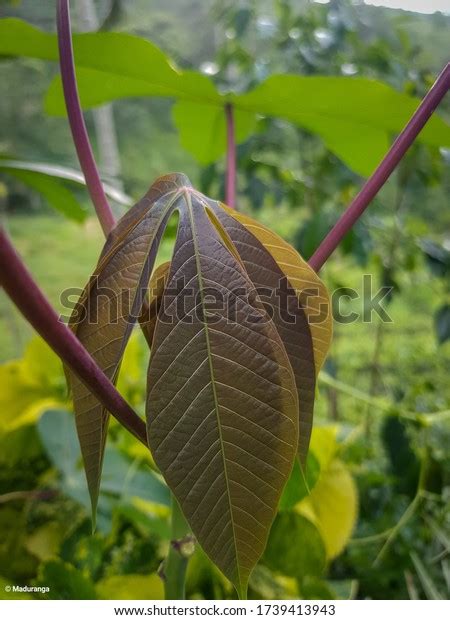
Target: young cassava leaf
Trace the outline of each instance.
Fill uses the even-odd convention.
[[[299,402],[299,454],[302,465],[306,462],[312,427],[314,399],[314,382],[323,364],[331,342],[332,332],[332,318],[328,293],[323,283],[314,271],[286,241],[253,219],[221,205],[235,222],[233,226],[229,221],[224,225],[234,242],[238,245],[240,254],[253,280],[259,283],[263,288],[273,286],[273,275],[277,274],[278,283],[283,276],[287,281],[284,309],[290,315],[299,315],[294,323],[288,323],[276,308],[281,303],[279,299],[273,308],[273,317],[282,338],[290,359],[296,379]],[[264,252],[269,253],[272,259],[263,266],[257,257]],[[275,284],[275,296],[281,293],[279,284]],[[268,264],[272,274],[271,278],[268,271]],[[226,214],[222,214],[221,219],[226,218]],[[292,289],[299,301],[291,293]],[[272,282],[269,286],[269,278]]]
[[[294,375],[281,339],[242,263],[207,216],[205,209],[206,199],[188,187],[180,196],[177,206],[180,212],[179,228],[167,284],[156,326],[148,378],[147,420],[149,443],[155,459],[204,550],[234,584],[240,595],[245,595],[249,575],[263,552],[280,496],[291,470],[297,448],[298,422],[298,405]]]
[[[317,376],[322,367],[328,352],[331,343],[333,326],[330,301],[328,292],[322,281],[316,273],[292,246],[281,237],[257,221],[237,211],[222,205],[226,212],[245,226],[260,242],[273,257],[287,278],[302,302],[302,305],[307,316],[313,342],[315,366]]]
[[[122,218],[107,240],[95,273],[75,310],[77,334],[112,380],[116,378],[133,320],[139,318],[151,348],[146,409],[149,446],[155,460],[204,551],[235,586],[240,596],[245,596],[250,573],[262,555],[283,489],[289,477],[298,449],[299,425],[302,431],[302,456],[307,454],[317,369],[323,359],[316,360],[317,333],[310,328],[304,293],[309,270],[302,263],[300,284],[291,285],[289,269],[278,264],[275,256],[251,230],[229,215],[224,206],[196,192],[184,175],[170,175],[157,180],[145,198]],[[94,396],[72,378],[78,427],[91,493],[95,507],[108,416]],[[169,218],[176,210],[180,216],[172,260],[159,267],[149,281],[159,241]],[[105,289],[111,292],[105,304]]]
[[[152,275],[149,285],[148,299],[139,318],[139,323],[149,346],[151,348],[158,313],[161,305],[162,298],[168,277],[170,266],[170,261],[160,264]]]
[[[224,212],[223,208],[211,202],[211,207],[239,253],[249,277],[258,289],[261,296],[283,342],[293,369],[298,393],[299,411],[299,454],[301,462],[305,464],[312,424],[315,388],[315,373],[313,343],[306,313],[290,283],[272,255],[268,252],[262,243],[239,221]]]
[[[77,336],[105,373],[112,381],[116,380],[121,360],[134,323],[140,314],[160,240],[173,206],[174,187],[169,176],[153,186],[145,197],[126,214],[108,237],[97,267],[73,312],[70,323]],[[74,373],[68,370],[69,383],[73,394],[77,431],[81,447],[92,504],[94,519],[98,496],[103,456],[109,415],[100,402],[78,378]]]

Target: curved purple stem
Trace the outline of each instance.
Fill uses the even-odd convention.
[[[79,98],[75,71],[70,21],[69,0],[58,0],[57,7],[57,29],[61,75],[67,112],[71,130],[80,165],[85,177],[87,187],[105,236],[106,237],[115,225],[115,219],[105,194],[93,154],[83,116]]]
[[[226,167],[226,172],[225,203],[231,208],[235,208],[236,196],[236,150],[235,135],[234,112],[232,103],[226,103],[225,106],[226,128],[227,132],[227,144]]]
[[[447,92],[450,87],[450,63],[448,63],[439,76],[427,94],[406,126],[399,135],[389,151],[370,178],[366,182],[361,190],[341,217],[319,246],[309,261],[309,265],[318,272],[376,195],[388,179],[394,170]]]
[[[29,273],[3,229],[0,229],[0,283],[23,315],[62,360],[69,366],[97,397],[111,414],[128,430],[145,445],[147,445],[146,427],[144,422],[126,402],[70,329],[60,321],[58,316]]]

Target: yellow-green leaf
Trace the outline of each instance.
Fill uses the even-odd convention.
[[[343,462],[337,459],[333,459],[326,470],[321,471],[319,479],[310,496],[302,500],[296,510],[313,521],[321,534],[325,544],[328,558],[332,559],[341,553],[350,538],[356,522],[358,507],[357,491],[355,483],[348,469]]]
[[[96,590],[99,598],[109,600],[164,600],[164,589],[162,579],[156,574],[147,575],[131,574],[125,575],[118,575],[101,579],[96,585]]]
[[[33,338],[28,344],[22,359],[11,361],[0,365],[0,432],[8,432],[28,424],[34,423],[45,409],[56,404],[64,401],[64,377],[61,363],[57,357],[43,340],[39,338]]]

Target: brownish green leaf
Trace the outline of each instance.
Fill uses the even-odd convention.
[[[313,342],[315,366],[317,376],[322,367],[330,347],[332,336],[332,317],[330,300],[327,289],[320,278],[294,248],[281,237],[257,221],[237,211],[222,205],[226,212],[245,226],[261,243],[264,247],[273,257],[287,278],[299,297],[307,316]]]
[[[139,318],[139,322],[148,344],[151,348],[158,314],[161,304],[170,269],[170,260],[158,266],[152,275],[149,285],[148,298],[144,306],[141,314]]]
[[[148,376],[147,423],[149,444],[155,460],[204,551],[235,586],[241,597],[246,593],[249,576],[264,550],[283,489],[289,477],[298,449],[299,419],[303,430],[302,454],[306,456],[314,395],[317,362],[312,332],[302,295],[290,282],[290,276],[258,237],[230,215],[219,205],[194,190],[184,175],[171,175],[156,182],[145,198],[120,221],[107,240],[97,268],[74,313],[77,334],[110,378],[115,381],[133,321],[139,318],[151,348]],[[78,430],[94,506],[97,498],[108,415],[87,389],[72,377]],[[172,212],[178,211],[179,223],[173,258],[151,274],[158,244]]]
[[[297,385],[299,408],[299,454],[302,465],[305,465],[312,426],[316,377],[312,336],[308,322],[308,317],[304,309],[304,302],[296,293],[282,269],[260,240],[242,223],[225,212],[218,204],[211,201],[210,205],[238,252],[250,278],[257,288],[275,324],[289,357]]]
[[[143,199],[126,214],[108,237],[97,267],[78,303],[71,318],[71,325],[78,337],[108,377],[112,380],[116,380],[121,360],[134,323],[140,314],[160,240],[173,206],[173,198],[176,194],[176,178],[169,176],[158,180]],[[87,480],[92,502],[94,517],[96,508],[109,415],[96,397],[73,373],[69,371],[70,385],[72,389],[78,434],[83,456]]]
[[[155,332],[149,370],[149,390],[147,406],[148,436],[153,455],[204,550],[234,584],[241,596],[245,594],[250,573],[263,552],[281,493],[292,468],[297,446],[298,419],[295,381],[288,357],[274,324],[270,319],[241,261],[208,217],[204,207],[206,199],[190,188],[179,198],[180,222],[170,273]]]

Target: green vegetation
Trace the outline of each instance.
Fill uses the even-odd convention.
[[[440,110],[441,122],[427,131],[432,138],[414,146],[386,187],[320,274],[330,291],[357,292],[359,299],[335,298],[334,316],[361,311],[365,274],[371,274],[373,293],[381,286],[392,287],[383,304],[393,322],[381,322],[377,315],[349,323],[335,321],[332,349],[318,382],[314,428],[305,481],[296,466],[284,491],[264,555],[250,578],[250,598],[445,598],[449,597],[450,417],[450,270],[448,190],[449,163],[447,138],[449,113],[448,98]],[[288,73],[303,76],[352,76],[380,80],[394,89],[392,109],[403,109],[395,123],[380,104],[362,111],[377,128],[328,132],[322,116],[309,126],[295,116],[299,97],[274,102],[279,86],[254,104],[238,138],[238,208],[286,238],[307,259],[353,196],[407,115],[412,97],[421,98],[448,57],[448,17],[418,15],[334,1],[327,5],[286,0],[207,3],[195,0],[143,2],[121,2],[121,11],[107,16],[107,2],[95,3],[103,27],[149,38],[184,70],[201,70],[213,79],[215,95],[231,90],[235,101],[248,101],[271,73]],[[164,598],[163,585],[158,573],[169,548],[170,496],[148,452],[113,420],[110,425],[95,533],[91,533],[90,502],[62,366],[0,291],[0,597],[8,584],[50,585],[49,598]],[[122,170],[118,179],[127,193],[137,200],[159,174],[182,169],[202,191],[214,198],[224,197],[224,121],[208,109],[183,99],[135,98],[114,101],[113,108]],[[59,312],[61,292],[69,287],[83,287],[95,265],[104,240],[83,189],[63,182],[89,217],[81,224],[53,211],[44,190],[3,169],[0,182],[0,216],[31,273]],[[1,152],[4,157],[77,167],[66,119],[48,115],[49,84],[56,108],[62,102],[55,85],[56,66],[39,58],[35,48],[19,52],[20,58],[4,57],[0,63],[0,83],[11,85],[0,99],[2,125]],[[142,334],[135,330],[122,365],[118,389],[140,415],[144,413],[148,354]],[[187,598],[233,598],[236,592],[197,546],[187,565]],[[26,19],[39,28],[52,31],[54,3],[25,1],[5,7],[6,17]],[[176,231],[171,227],[157,258],[160,263],[169,258]],[[101,162],[102,147],[92,111],[85,113]],[[326,82],[322,96],[335,104],[342,91],[332,92]],[[82,67],[79,79],[89,82],[89,67]],[[221,137],[211,141],[215,126]],[[371,99],[365,90],[359,102]],[[186,555],[194,551],[188,539]]]

